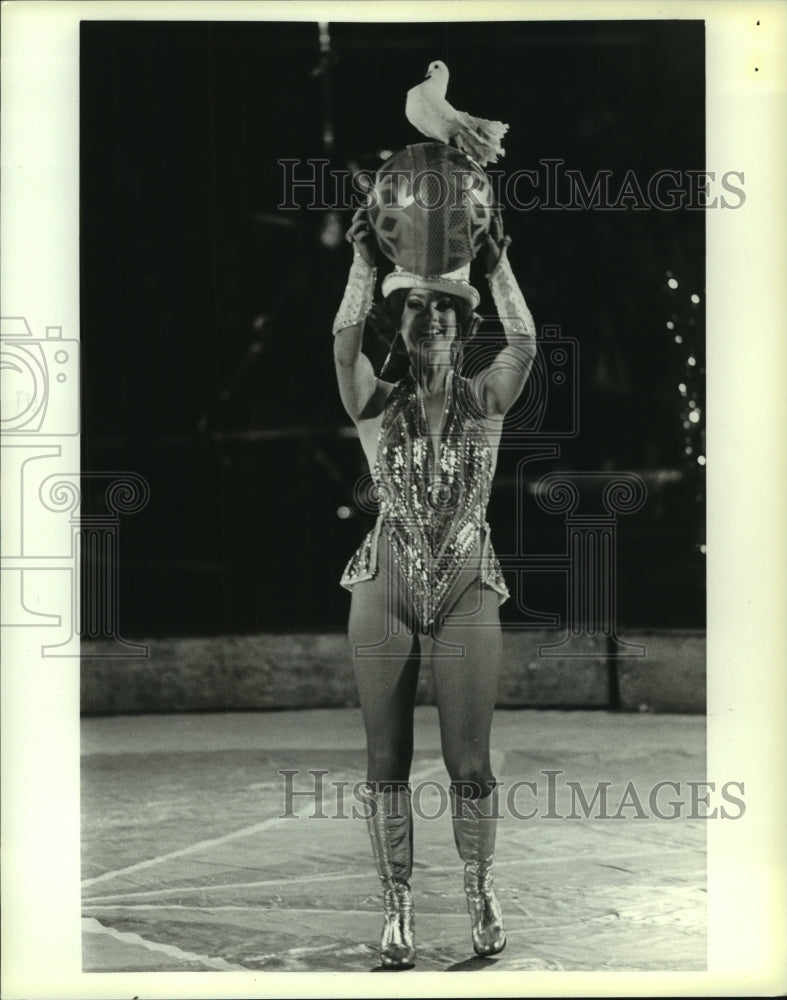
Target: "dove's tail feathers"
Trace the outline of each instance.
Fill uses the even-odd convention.
[[[459,128],[454,137],[457,147],[472,157],[482,166],[488,163],[497,162],[497,157],[506,155],[500,142],[508,130],[509,126],[498,121],[491,121],[474,117],[466,113],[459,112]]]

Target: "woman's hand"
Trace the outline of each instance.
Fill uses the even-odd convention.
[[[368,265],[374,267],[376,262],[376,242],[369,226],[366,209],[360,208],[353,215],[351,225],[346,234],[347,241],[357,246],[361,255]]]
[[[491,274],[496,267],[503,251],[511,242],[511,238],[505,235],[503,228],[502,216],[499,208],[493,210],[489,230],[485,238],[483,249],[484,262],[486,267],[486,273]]]

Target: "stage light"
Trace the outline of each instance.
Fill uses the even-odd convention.
[[[683,340],[682,336],[678,334],[679,335],[675,335],[674,339],[675,343],[680,344],[684,341]]]
[[[699,546],[699,550],[702,554],[706,554],[707,550],[706,544],[702,544]]]
[[[344,244],[344,232],[340,215],[336,212],[330,211],[324,217],[320,234],[320,241],[322,245],[329,249],[336,249]]]
[[[706,459],[704,455],[699,455],[697,458],[697,464],[701,466],[705,466],[706,464]]]
[[[692,356],[690,355],[687,359],[687,364],[690,366],[695,366],[696,364],[696,359]]]
[[[686,395],[687,389],[687,387],[685,383],[681,383],[677,386],[679,390],[682,395]]]
[[[669,278],[667,283],[668,283],[669,288],[673,289],[673,290],[678,288],[678,281],[674,278]]]
[[[700,415],[700,411],[694,408],[689,414],[689,420],[693,423],[698,423],[701,419]]]
[[[684,420],[682,425],[684,429],[690,429],[690,423],[688,420]]]
[[[693,448],[689,445],[683,450],[685,450],[685,454],[690,455],[693,453]]]
[[[692,294],[691,297],[691,302],[694,304],[699,304],[700,300],[700,297],[696,294]]]
[[[378,152],[379,158],[383,160],[387,160],[393,155],[393,151],[387,149],[383,149]]]
[[[674,329],[674,321],[670,320],[666,322],[666,325],[667,329],[672,330]]]
[[[345,505],[342,505],[337,508],[336,514],[339,519],[348,519],[352,517],[352,512],[351,508]]]

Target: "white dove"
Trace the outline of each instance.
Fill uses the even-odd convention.
[[[447,143],[453,139],[456,146],[477,161],[480,166],[498,161],[496,157],[506,155],[500,142],[508,129],[508,124],[474,117],[465,112],[456,110],[446,99],[449,71],[445,63],[438,60],[429,65],[425,80],[408,91],[405,112],[408,121],[425,136]]]

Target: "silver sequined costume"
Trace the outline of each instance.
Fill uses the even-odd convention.
[[[378,491],[379,515],[375,525],[345,568],[340,584],[348,589],[377,575],[379,545],[387,542],[400,574],[406,595],[423,629],[433,624],[447,595],[463,570],[477,565],[480,580],[498,593],[501,604],[509,595],[499,563],[492,548],[486,514],[497,458],[489,440],[466,378],[449,373],[446,388],[446,401],[440,434],[430,435],[425,414],[412,373],[397,383],[388,399],[379,434],[376,460],[372,475]]]

